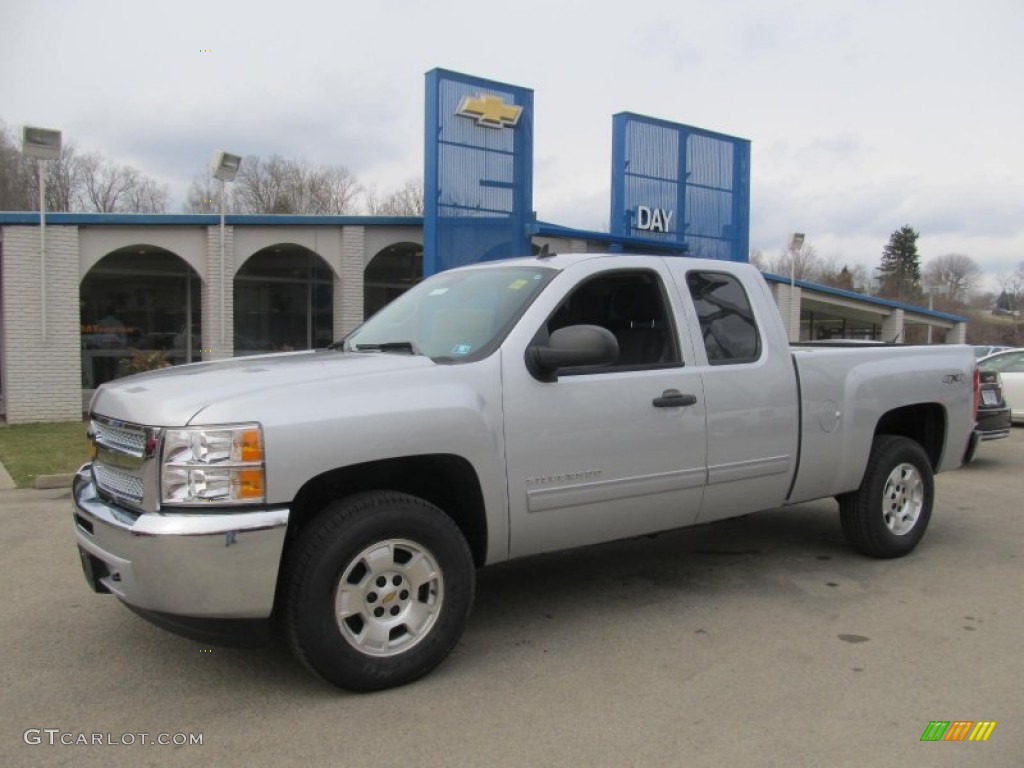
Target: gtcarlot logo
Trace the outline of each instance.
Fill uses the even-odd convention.
[[[189,733],[179,732],[175,733],[161,732],[154,734],[147,732],[127,732],[118,734],[111,732],[82,732],[68,731],[57,728],[29,728],[23,732],[23,741],[29,745],[72,746],[125,746],[146,745],[173,746],[177,747],[203,745],[203,733]]]
[[[991,735],[997,723],[993,721],[930,721],[921,737],[920,741],[934,742],[939,741],[955,742],[970,741],[987,741]]]

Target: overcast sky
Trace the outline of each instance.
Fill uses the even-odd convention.
[[[603,230],[608,223],[612,113],[631,111],[739,136],[752,140],[752,246],[772,255],[782,249],[790,231],[802,231],[821,254],[874,268],[892,231],[907,223],[919,230],[922,259],[957,251],[972,256],[990,274],[1009,271],[1024,259],[1024,4],[1021,0],[855,0],[705,1],[518,0],[504,4],[479,0],[389,0],[385,2],[194,2],[5,0],[0,10],[0,118],[10,126],[29,124],[59,129],[82,150],[95,150],[169,184],[177,211],[192,175],[203,170],[213,149],[345,165],[364,183],[384,191],[422,175],[424,72],[438,66],[535,89],[534,207],[545,222]]]

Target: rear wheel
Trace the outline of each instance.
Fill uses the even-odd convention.
[[[390,492],[368,492],[332,503],[309,524],[289,550],[286,576],[287,590],[286,620],[289,640],[295,654],[315,673],[339,687],[357,691],[377,690],[405,684],[426,674],[445,658],[459,639],[473,601],[475,569],[469,548],[457,525],[438,508],[416,497]]]
[[[890,558],[906,555],[917,546],[924,534],[930,519],[934,490],[932,466],[922,447],[910,438],[881,434],[875,438],[861,485],[858,490],[839,497],[841,522],[845,538],[854,549],[873,557]]]

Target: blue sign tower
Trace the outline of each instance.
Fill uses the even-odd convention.
[[[694,127],[630,113],[619,113],[613,116],[613,140],[611,210],[611,234],[631,244],[636,237],[666,246],[674,245],[691,256],[744,262],[748,260],[750,193],[750,141]]]
[[[440,69],[426,73],[425,167],[424,188],[424,276],[479,261],[530,254],[530,238],[534,226],[532,204],[533,90]]]

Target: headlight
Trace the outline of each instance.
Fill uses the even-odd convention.
[[[200,427],[164,430],[161,470],[161,502],[172,505],[233,504],[261,503],[265,501],[265,477],[264,446],[261,427],[257,423],[211,427]]]

